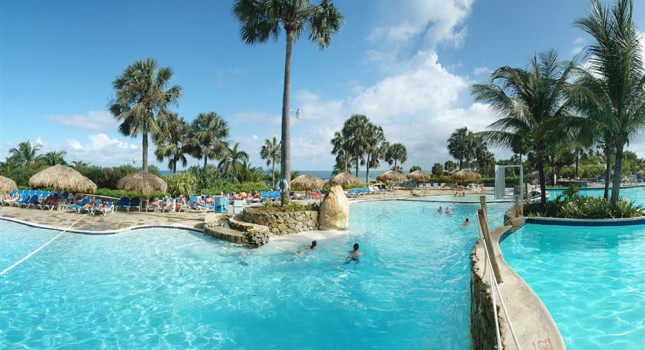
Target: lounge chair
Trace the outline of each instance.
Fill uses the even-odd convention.
[[[154,203],[156,204],[151,204],[149,200],[146,206],[146,211],[153,211],[153,212],[158,209],[160,209],[160,207],[159,200],[156,198],[154,198]]]
[[[165,197],[161,202],[160,210],[163,212],[169,211],[167,212],[174,211],[175,208],[174,203],[175,202],[171,199],[172,200],[167,200]]]
[[[135,209],[140,210],[140,199],[139,197],[135,197],[130,199],[130,204],[128,210],[128,211],[131,209]]]
[[[81,209],[87,204],[91,201],[90,200],[89,198],[83,198],[79,204],[68,205],[66,208],[68,211],[74,211],[78,213],[80,213]]]
[[[119,201],[116,205],[115,209],[118,211],[120,209],[129,210],[130,203],[130,199],[126,197],[121,197]]]

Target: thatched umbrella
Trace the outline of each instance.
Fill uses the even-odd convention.
[[[94,193],[98,186],[88,178],[69,166],[61,165],[55,165],[41,171],[34,175],[28,180],[31,187],[53,187],[57,193],[64,191],[88,193]],[[60,201],[58,198],[57,203],[57,209],[60,209]]]
[[[12,179],[2,176],[0,176],[0,192],[9,192],[15,189],[17,189],[17,187],[16,183]]]
[[[385,183],[393,182],[398,181],[404,181],[408,179],[402,174],[398,172],[391,170],[389,170],[377,176],[377,181],[381,181]]]
[[[343,172],[343,173],[338,174],[331,178],[329,181],[330,186],[339,185],[345,189],[349,188],[352,186],[359,185],[361,180],[357,177],[348,173]]]
[[[128,175],[118,180],[117,184],[117,188],[129,191],[135,191],[140,193],[141,197],[146,197],[156,191],[164,192],[165,193],[167,189],[167,183],[159,177],[144,170]],[[141,199],[141,205],[145,205],[147,201]]]
[[[323,180],[315,176],[304,174],[306,175],[301,175],[297,177],[291,181],[290,189],[296,191],[306,190],[310,190],[320,188],[323,186]]]
[[[468,169],[463,169],[454,173],[452,176],[454,180],[465,181],[477,180],[482,178],[482,176],[478,173]]]
[[[420,183],[424,183],[430,181],[430,175],[420,170],[415,170],[417,171],[412,172],[407,175],[407,178],[417,183],[417,185]]]

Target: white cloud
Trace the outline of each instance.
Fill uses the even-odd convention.
[[[80,114],[67,116],[63,115],[53,115],[43,117],[47,120],[69,127],[76,129],[94,131],[107,131],[116,130],[118,123],[111,113],[104,111],[90,111],[85,114]]]
[[[482,75],[487,75],[493,72],[492,71],[490,68],[486,67],[477,67],[473,69],[473,75],[477,76]]]
[[[116,138],[112,138],[102,133],[88,135],[85,141],[74,139],[65,140],[63,145],[57,145],[54,147],[47,147],[51,150],[57,150],[64,149],[68,153],[64,158],[70,162],[79,160],[91,164],[103,166],[116,166],[132,162],[134,158],[140,165],[142,153],[141,155],[140,141],[133,139],[133,142],[129,142]],[[154,156],[154,148],[152,145],[149,149],[149,161],[152,161]]]

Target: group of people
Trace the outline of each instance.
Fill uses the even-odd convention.
[[[360,263],[360,257],[364,254],[361,252],[359,252],[359,243],[354,243],[352,250],[349,251],[347,257],[342,261],[346,264],[349,264],[351,262]],[[303,256],[306,252],[315,250],[319,244],[316,240],[312,240],[311,244],[295,252],[294,253],[298,256]],[[281,248],[277,248],[278,250],[282,250]]]
[[[445,212],[448,215],[452,215],[452,209],[451,211],[450,207],[446,207]],[[440,214],[442,214],[444,211],[442,207],[443,206],[439,206],[438,210],[436,211]]]

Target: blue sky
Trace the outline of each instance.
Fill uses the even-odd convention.
[[[155,58],[160,66],[170,66],[174,71],[173,83],[183,86],[183,95],[173,109],[190,122],[200,113],[215,111],[230,123],[230,140],[249,153],[253,166],[265,166],[258,153],[265,139],[279,136],[285,37],[264,44],[246,45],[240,39],[238,22],[232,14],[233,1],[33,1],[1,1],[0,6],[0,159],[4,159],[19,142],[30,140],[41,145],[41,152],[66,150],[66,161],[80,160],[105,167],[141,161],[141,137],[133,138],[118,134],[118,124],[106,108],[113,94],[112,81],[137,59]],[[501,66],[525,67],[532,55],[553,48],[559,51],[561,59],[569,59],[591,41],[589,37],[571,23],[588,12],[591,2],[582,0],[526,0],[404,0],[395,2],[383,0],[334,1],[346,19],[330,48],[321,51],[304,36],[296,43],[292,63],[292,109],[301,109],[301,119],[292,118],[292,168],[296,170],[330,170],[334,162],[329,141],[351,114],[364,114],[383,128],[388,141],[406,145],[409,159],[403,166],[406,170],[414,164],[428,170],[435,163],[449,160],[445,142],[455,129],[466,126],[473,131],[481,131],[495,119],[488,107],[474,102],[469,89],[473,83],[487,81],[488,73]],[[642,1],[635,1],[635,20],[642,34],[645,27],[645,9]],[[645,157],[645,138],[638,134],[628,148]],[[149,153],[150,161],[164,170],[166,162],[156,162],[152,147]],[[494,149],[497,158],[507,158],[510,152]],[[189,166],[203,163],[189,156]]]

